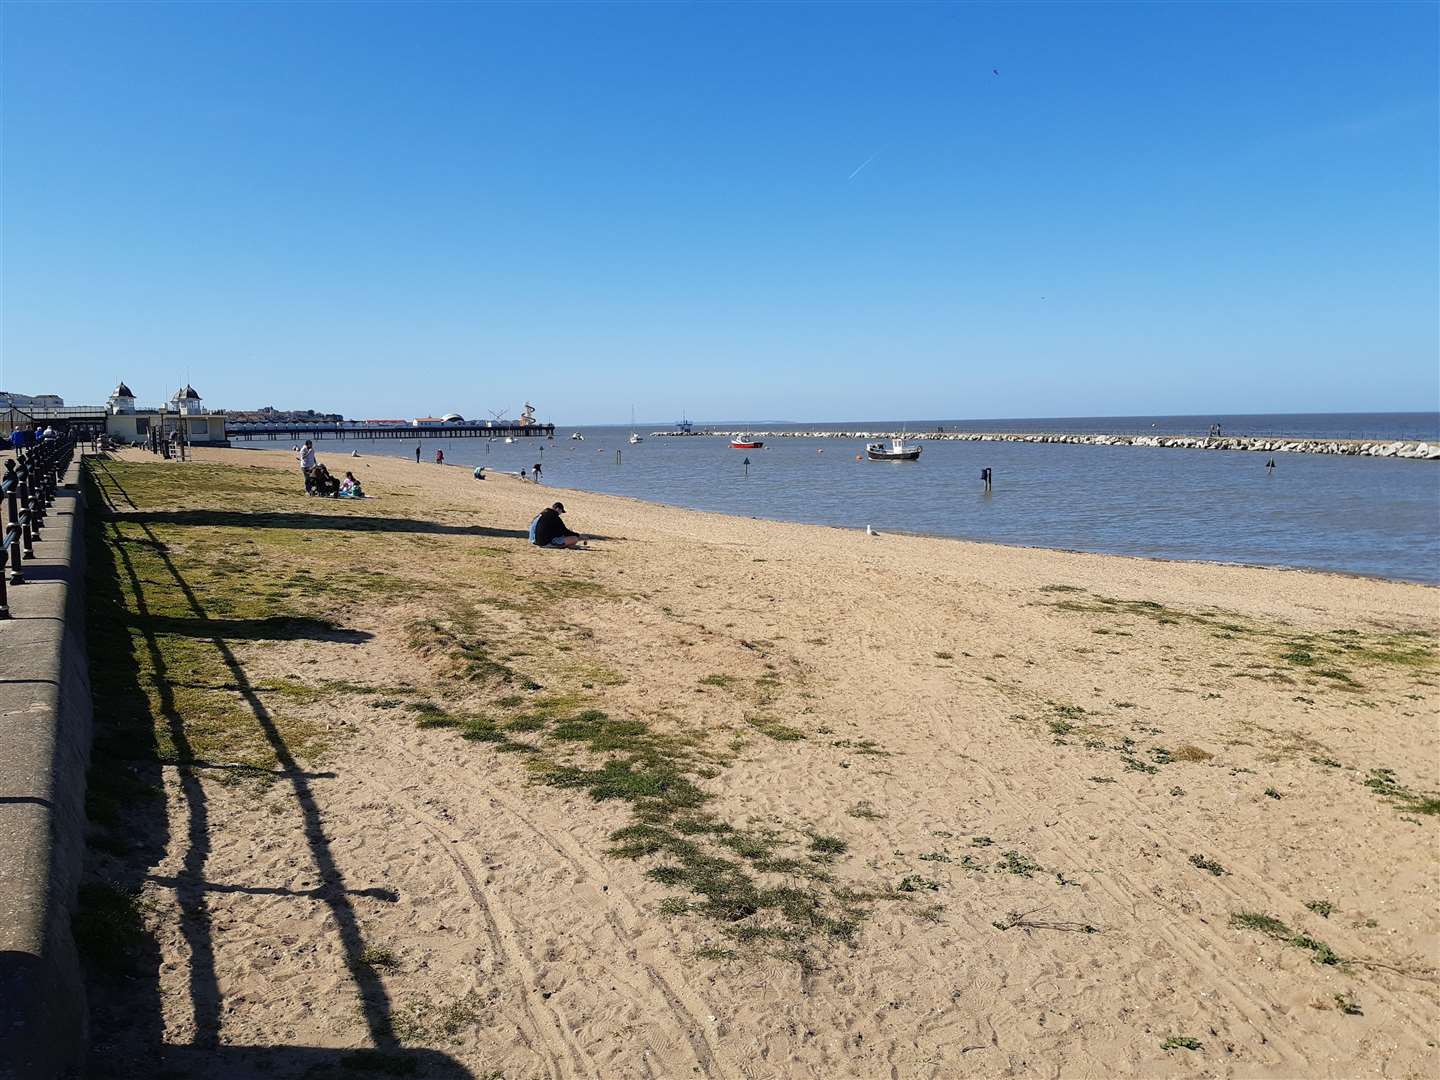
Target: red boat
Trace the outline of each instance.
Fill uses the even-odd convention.
[[[740,436],[731,440],[730,447],[736,449],[758,449],[764,446],[763,441],[753,441]]]

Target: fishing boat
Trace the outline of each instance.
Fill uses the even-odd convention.
[[[638,433],[632,432],[629,436],[628,440],[631,445],[640,444],[643,440],[642,438]]]
[[[903,434],[900,438],[893,438],[887,443],[883,441],[868,444],[866,448],[867,455],[870,460],[893,461],[917,461],[923,448],[919,445],[912,445],[906,442]]]
[[[758,449],[763,447],[763,441],[756,440],[747,435],[734,437],[730,442],[730,447],[736,449]]]
[[[632,430],[629,435],[628,442],[632,445],[636,445],[643,441],[641,436],[634,430],[635,424],[635,412],[632,404]]]

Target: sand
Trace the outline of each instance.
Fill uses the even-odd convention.
[[[522,573],[574,575],[594,588],[559,600],[537,628],[567,649],[535,662],[591,665],[593,698],[609,715],[699,726],[729,757],[704,785],[727,822],[844,838],[849,849],[829,865],[838,882],[875,893],[852,941],[812,940],[801,950],[737,947],[713,919],[660,913],[661,902],[686,895],[646,876],[655,861],[607,856],[610,832],[632,822],[624,804],[534,784],[523,761],[361,698],[326,714],[339,736],[313,770],[313,807],[365,938],[393,952],[363,1008],[335,907],[309,892],[324,883],[291,789],[280,784],[261,798],[208,777],[208,879],[236,887],[209,896],[220,1031],[197,1034],[191,992],[195,956],[164,881],[184,870],[186,828],[173,826],[147,892],[161,951],[164,1065],[182,1075],[253,1076],[263,1056],[224,1048],[373,1046],[377,1007],[407,1044],[433,1048],[477,1077],[987,1077],[1020,1076],[1432,1077],[1440,1074],[1436,832],[1440,822],[1392,793],[1440,789],[1440,683],[1432,636],[1440,629],[1440,589],[1335,575],[1025,549],[757,521],[470,475],[469,469],[322,454],[363,477],[370,513],[497,529],[483,541]],[[473,706],[473,693],[415,651],[405,628],[447,602],[439,591],[380,601],[348,613],[363,642],[289,641],[240,653],[255,678],[337,669]],[[605,536],[583,552],[537,551],[513,534],[556,497],[573,527]],[[1347,961],[1328,965],[1317,948],[1232,924],[1238,912],[1269,913]],[[396,536],[393,569],[449,559],[448,538]],[[285,454],[200,450],[198,459],[295,470]],[[1314,641],[1356,644],[1338,660],[1281,659]],[[531,617],[497,607],[493,619],[523,644]],[[806,737],[777,741],[754,725],[788,724]],[[186,812],[178,780],[167,794],[174,820]]]

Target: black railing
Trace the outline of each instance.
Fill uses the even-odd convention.
[[[53,503],[56,491],[72,459],[75,443],[73,434],[65,432],[18,451],[16,457],[5,461],[3,475],[0,479],[0,499],[4,512],[3,551],[0,555],[0,619],[10,618],[5,568],[8,562],[8,584],[24,584],[24,562],[35,559],[34,542],[41,539],[48,507]]]

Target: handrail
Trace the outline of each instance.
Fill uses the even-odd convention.
[[[20,448],[14,457],[5,461],[0,479],[0,507],[5,522],[0,532],[0,619],[9,619],[8,586],[25,584],[23,562],[35,559],[34,542],[41,539],[47,508],[53,503],[57,489],[72,459],[75,446],[74,434],[67,431],[41,440],[33,446]],[[8,563],[8,584],[5,572]]]

